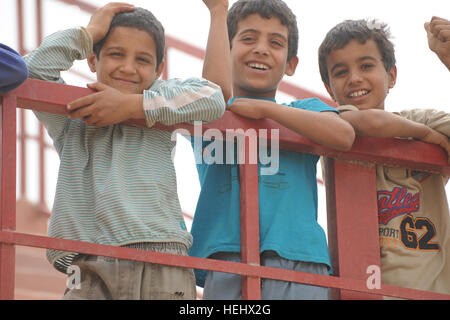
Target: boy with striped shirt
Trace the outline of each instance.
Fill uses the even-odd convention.
[[[97,92],[68,104],[69,116],[35,112],[48,131],[61,160],[55,198],[48,233],[52,237],[176,254],[186,255],[193,239],[185,227],[177,195],[176,177],[171,154],[175,145],[170,132],[122,125],[123,121],[130,119],[145,119],[149,128],[157,122],[167,125],[183,122],[216,120],[225,110],[224,98],[219,87],[205,79],[170,80],[164,81],[158,80],[164,65],[164,30],[161,24],[149,11],[122,3],[110,3],[94,13],[87,27],[61,31],[47,37],[40,47],[25,57],[32,78],[63,83],[60,72],[70,69],[74,60],[87,59],[91,71],[96,73],[98,82],[87,86]],[[52,250],[48,250],[47,257],[57,270],[65,272],[71,264],[78,266],[81,272],[80,289],[67,289],[64,299],[196,299],[194,273],[189,269]]]

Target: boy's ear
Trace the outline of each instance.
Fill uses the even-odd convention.
[[[397,67],[394,65],[390,70],[388,73],[389,81],[389,89],[393,88],[394,87],[396,83],[397,73]]]
[[[296,56],[287,61],[287,62],[285,74],[289,76],[293,76],[297,67],[297,66],[299,62],[299,58]]]
[[[165,65],[165,60],[163,60],[158,67],[158,69],[156,71],[156,79],[158,79],[161,75],[164,69]]]
[[[91,71],[91,72],[95,73],[96,71],[96,64],[97,60],[96,56],[94,52],[93,52],[88,56],[87,60],[89,67]]]

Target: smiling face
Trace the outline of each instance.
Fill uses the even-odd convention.
[[[325,85],[327,90],[332,98],[340,105],[355,105],[359,110],[372,109],[384,109],[384,102],[390,88],[394,88],[397,72],[395,65],[388,71],[385,69],[380,52],[375,41],[370,39],[363,44],[356,40],[352,40],[341,49],[332,50],[326,58],[327,67],[329,78],[329,85]]]
[[[294,74],[298,61],[296,56],[287,62],[288,48],[288,28],[282,24],[278,18],[274,17],[267,19],[262,17],[258,14],[252,14],[240,21],[239,21],[236,34],[232,40],[231,47],[232,66],[233,86],[234,96],[241,96],[264,97],[274,98],[279,84],[285,74],[290,75]]]
[[[102,47],[98,57],[93,53],[89,56],[88,61],[89,66],[92,72],[96,72],[98,81],[114,88],[124,93],[140,93],[149,88],[160,75],[165,63],[161,63],[157,69],[156,46],[153,37],[147,32],[136,28],[119,26],[114,28],[110,33]]]

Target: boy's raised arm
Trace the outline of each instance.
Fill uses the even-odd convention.
[[[86,59],[92,49],[92,42],[90,39],[89,34],[82,29],[69,29],[57,32],[44,38],[40,47],[34,50],[23,58],[26,63],[29,70],[29,77],[42,80],[54,82],[65,83],[61,77],[61,72],[68,70],[72,67],[74,60]]]
[[[24,57],[28,67],[30,78],[34,78],[43,80],[63,83],[60,73],[71,68],[75,60],[79,60],[86,59],[92,50],[93,44],[105,36],[109,28],[110,23],[115,14],[122,11],[133,10],[133,6],[122,3],[111,3],[99,9],[94,13],[88,26],[84,30],[80,29],[71,29],[57,32],[45,38],[40,47]]]
[[[439,58],[450,71],[450,21],[446,19],[437,17],[433,17],[430,22],[426,22],[424,26],[427,32],[428,42],[429,47]]]
[[[226,102],[232,97],[231,80],[231,63],[230,48],[227,25],[228,0],[202,0],[209,9],[211,18],[209,34],[203,68],[203,78],[207,79],[219,85],[222,89],[225,100]]]
[[[221,117],[225,111],[225,102],[219,86],[205,79],[191,78],[185,80],[175,79],[159,82],[141,94],[125,94],[113,88],[101,83],[90,84],[88,87],[98,92],[82,97],[72,102],[67,106],[70,118],[84,118],[84,123],[100,127],[123,122],[130,119],[145,120],[148,127],[152,127],[156,123],[171,125],[178,123],[192,123],[196,121],[212,121]]]
[[[62,83],[65,83],[61,76],[61,72],[68,70],[72,67],[74,61],[86,59],[92,51],[93,45],[92,36],[99,36],[99,33],[91,35],[86,28],[74,28],[57,32],[45,37],[40,47],[34,50],[24,58],[28,68],[30,78]],[[43,123],[53,140],[57,150],[63,145],[65,128],[67,124],[67,117],[63,115],[47,113],[35,111],[37,118]],[[109,26],[112,16],[109,21],[102,16],[102,23]],[[96,11],[93,16],[97,16],[103,12],[103,8]],[[119,11],[129,10],[129,8],[124,9],[121,3]],[[115,6],[115,4],[108,4],[108,10],[110,10],[110,6]],[[103,35],[106,35],[107,29]]]

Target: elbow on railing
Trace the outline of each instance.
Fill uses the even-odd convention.
[[[342,127],[340,131],[333,134],[334,139],[334,143],[333,148],[339,151],[349,151],[352,147],[356,137],[355,132],[351,125],[347,123],[346,125]]]
[[[257,120],[250,120],[236,115],[231,112],[225,112],[221,117],[214,121],[204,123],[203,130],[214,128],[226,133],[227,130],[243,130],[254,129],[260,137],[263,131],[268,139],[274,131],[278,131],[280,149],[302,152],[313,153],[320,155],[388,164],[392,164],[420,169],[425,169],[450,175],[450,171],[447,165],[447,157],[444,151],[437,146],[418,141],[406,141],[402,139],[386,138],[355,137],[355,133],[349,124],[338,132],[333,130],[335,139],[333,146],[324,146],[316,143],[282,126],[270,119]],[[32,79],[28,79],[25,83],[10,93],[17,99],[17,107],[34,110],[62,114],[67,113],[66,105],[73,100],[92,93],[90,89]],[[172,130],[179,127],[187,128],[193,135],[193,126],[188,124],[179,124],[167,127],[157,124],[155,127],[165,130]],[[129,124],[146,126],[144,122],[133,121]]]

